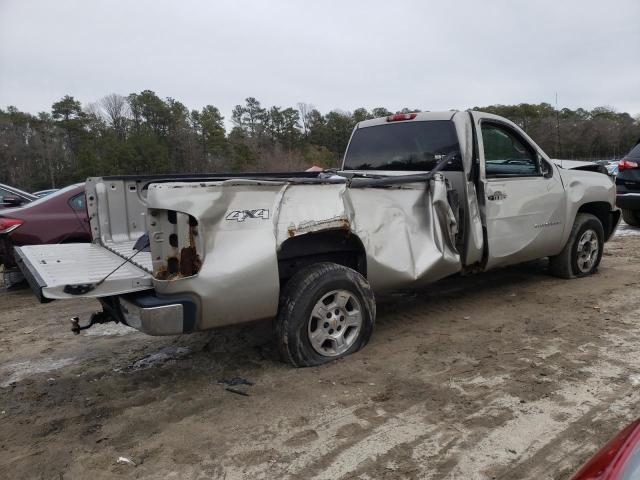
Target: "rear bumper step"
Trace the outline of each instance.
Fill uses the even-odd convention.
[[[169,298],[161,298],[152,293],[146,293],[122,296],[118,298],[122,320],[126,324],[149,335],[176,335],[195,331],[197,312],[197,303],[190,298],[181,296],[173,296]]]

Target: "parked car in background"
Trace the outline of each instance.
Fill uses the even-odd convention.
[[[54,189],[56,188],[52,189],[47,189],[35,192],[32,194],[38,197],[44,197],[58,191],[60,189]]]
[[[638,142],[624,158],[618,162],[618,171],[616,181],[617,194],[616,203],[618,207],[622,209],[622,214],[624,221],[628,224],[640,228],[640,139]]]
[[[37,196],[8,185],[2,184],[0,182],[0,209],[18,207],[35,200],[38,198]]]
[[[640,418],[626,427],[595,454],[575,475],[571,480],[635,480],[640,479]]]
[[[33,201],[19,208],[3,209],[0,213],[0,265],[4,265],[5,286],[9,286],[23,279],[14,261],[14,247],[23,245],[90,242],[91,236],[85,202],[84,183],[67,187],[45,197]]]

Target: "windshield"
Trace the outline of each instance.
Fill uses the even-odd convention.
[[[452,159],[446,170],[461,170],[459,146],[454,123],[447,120],[434,120],[432,121],[415,121],[392,123],[362,128],[358,128],[354,133],[345,155],[344,170],[385,170],[408,171],[429,171],[441,160],[448,155]]]

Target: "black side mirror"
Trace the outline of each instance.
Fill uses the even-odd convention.
[[[13,195],[6,195],[2,197],[2,202],[5,206],[12,207],[17,207],[22,205],[23,203],[23,199],[17,196]]]
[[[539,157],[540,171],[544,178],[551,178],[553,175],[553,167],[545,160]]]

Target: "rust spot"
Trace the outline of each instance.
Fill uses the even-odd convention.
[[[196,249],[196,242],[195,238],[198,234],[198,222],[193,216],[189,216],[188,225],[189,223],[189,245],[184,247],[179,251],[179,255],[167,258],[166,266],[162,265],[157,267],[154,273],[154,277],[160,280],[175,280],[180,278],[192,276],[198,273],[202,265],[202,261]],[[175,249],[179,248],[179,241],[177,235],[174,233],[169,236],[169,244]],[[171,213],[169,210],[168,217],[169,223],[173,223]]]
[[[316,232],[331,230],[345,230],[350,231],[350,222],[345,218],[335,218],[319,221],[302,222],[296,227],[292,226],[288,228],[288,234],[289,238],[302,234]]]
[[[175,257],[171,257],[167,259],[167,270],[169,275],[173,275],[177,273],[180,269],[180,261]]]
[[[154,270],[154,276],[155,278],[160,280],[164,280],[168,277],[168,273],[165,266],[161,266]]]
[[[190,246],[182,249],[180,256],[180,274],[183,276],[191,276],[197,273],[200,269],[201,265],[201,261],[196,251],[195,247]]]

